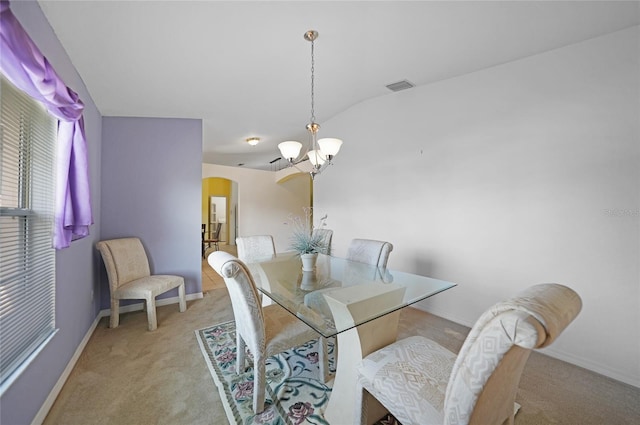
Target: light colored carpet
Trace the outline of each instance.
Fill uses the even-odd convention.
[[[102,319],[44,422],[48,425],[136,424],[205,425],[227,424],[226,415],[216,387],[204,361],[193,331],[234,319],[226,288],[209,291],[203,299],[188,302],[187,312],[179,313],[177,305],[162,306],[157,309],[158,330],[147,332],[146,315],[143,311],[122,314],[119,328],[108,329],[108,318]],[[534,352],[526,365],[516,399],[522,406],[515,420],[515,425],[569,424],[592,425],[613,424],[618,425],[637,424],[640,417],[640,389],[616,381]],[[470,329],[412,308],[405,308],[401,313],[399,337],[419,334],[432,339],[456,353]]]

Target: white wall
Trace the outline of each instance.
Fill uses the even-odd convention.
[[[639,27],[633,28],[460,77],[365,101],[323,124],[323,134],[344,138],[344,145],[333,166],[315,180],[315,210],[329,214],[335,255],[343,255],[351,238],[358,237],[388,240],[395,244],[388,267],[454,281],[460,285],[421,304],[427,310],[468,326],[490,305],[535,283],[556,282],[569,285],[582,296],[583,312],[546,353],[640,387],[640,248],[640,148]]]
[[[238,183],[238,236],[245,236],[269,234],[273,236],[277,251],[289,250],[290,229],[286,224],[289,214],[300,215],[304,212],[302,208],[310,205],[310,196],[311,188],[309,176],[301,174],[282,183],[276,184],[274,172],[208,164],[202,164],[202,178],[221,177],[229,179]]]

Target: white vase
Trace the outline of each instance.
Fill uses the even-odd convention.
[[[300,283],[300,289],[304,291],[311,291],[315,289],[316,284],[317,280],[314,272],[312,271],[303,271]]]
[[[317,253],[308,253],[306,254],[302,254],[300,255],[302,262],[302,270],[305,271],[314,271],[318,255]]]

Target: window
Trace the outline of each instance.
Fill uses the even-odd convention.
[[[0,395],[4,391],[55,333],[55,251],[52,247],[54,188],[54,159],[57,121],[45,110],[44,106],[13,86],[0,74],[0,302]]]

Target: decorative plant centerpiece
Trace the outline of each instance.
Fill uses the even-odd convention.
[[[301,257],[303,264],[303,271],[313,271],[318,253],[328,253],[329,247],[324,235],[314,232],[314,228],[321,228],[326,226],[327,215],[323,216],[319,221],[318,226],[313,227],[313,212],[311,207],[303,207],[304,216],[296,216],[290,215],[289,222],[292,226],[292,234],[290,240],[290,248],[297,252]]]

